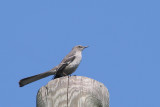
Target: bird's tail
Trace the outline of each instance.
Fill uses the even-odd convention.
[[[49,71],[36,75],[22,79],[19,81],[19,86],[22,87],[25,85],[29,84],[30,83],[38,80],[44,78],[48,76],[53,75],[56,73],[56,70],[53,71],[51,70]]]

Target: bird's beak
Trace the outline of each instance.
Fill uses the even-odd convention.
[[[84,46],[84,48],[88,48],[90,46]]]

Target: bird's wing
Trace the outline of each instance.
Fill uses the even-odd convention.
[[[75,59],[75,56],[72,56],[64,59],[63,60],[59,66],[57,70],[57,71],[61,71],[62,70],[68,65]]]
[[[60,75],[58,76],[62,75],[62,72],[64,68],[72,62],[75,58],[75,56],[71,56],[67,58],[64,58],[62,61],[59,65],[56,71],[57,71],[56,74],[56,75]]]

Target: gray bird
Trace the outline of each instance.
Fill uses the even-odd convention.
[[[36,75],[22,79],[19,82],[19,86],[22,87],[25,85],[29,84],[30,83],[46,77],[51,75],[55,75],[54,78],[54,79],[57,78],[69,75],[71,74],[76,70],[80,63],[82,58],[82,53],[83,49],[87,48],[89,46],[83,46],[80,45],[73,47],[70,53],[66,56],[65,57],[61,62],[60,64],[56,66],[52,69],[46,72]]]

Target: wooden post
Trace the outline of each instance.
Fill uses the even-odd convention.
[[[37,95],[37,107],[109,107],[109,93],[107,88],[101,83],[97,81],[86,77],[78,76],[74,76],[68,77],[70,76],[66,76],[64,77],[58,78],[50,81],[47,85],[40,88]]]

